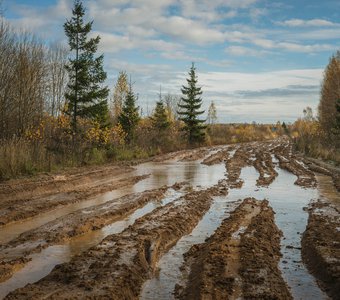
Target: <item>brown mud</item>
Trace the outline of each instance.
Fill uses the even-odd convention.
[[[189,275],[176,289],[178,298],[193,299],[233,299],[239,297],[246,299],[292,299],[291,295],[281,274],[280,249],[281,232],[274,223],[274,212],[266,200],[258,201],[253,193],[264,193],[281,180],[279,192],[286,189],[282,168],[298,177],[289,174],[289,185],[293,187],[293,182],[307,190],[314,190],[319,175],[315,176],[314,172],[332,176],[335,186],[338,178],[334,170],[296,156],[288,139],[282,138],[275,140],[186,150],[159,156],[150,163],[146,173],[153,173],[150,178],[159,184],[154,185],[147,191],[144,185],[136,190],[128,188],[149,175],[144,175],[145,167],[134,173],[131,167],[107,166],[69,171],[55,175],[43,175],[37,178],[8,181],[0,184],[0,224],[19,223],[41,217],[46,212],[57,212],[70,204],[89,200],[109,191],[124,189],[124,193],[112,195],[91,205],[81,206],[24,230],[10,239],[5,239],[0,248],[0,278],[7,284],[6,278],[16,274],[24,266],[24,272],[31,256],[92,232],[98,232],[102,228],[124,218],[151,201],[163,201],[164,194],[178,177],[177,161],[184,175],[180,180],[189,180],[191,174],[199,174],[200,180],[193,181],[174,198],[141,214],[115,234],[109,233],[86,248],[84,252],[73,252],[71,260],[45,272],[41,280],[21,288],[6,289],[0,296],[9,293],[6,299],[84,299],[88,298],[125,299],[139,299],[144,281],[157,276],[159,259],[184,236],[190,235],[195,227],[210,210],[215,196],[228,194],[229,189],[236,191],[243,186],[250,193],[233,200],[248,198],[228,217],[221,215],[222,225],[202,244],[194,245],[187,254],[183,272]],[[326,196],[310,205],[308,226],[302,241],[303,256],[313,274],[319,279],[322,286],[336,300],[339,280],[339,207]],[[172,167],[171,175],[158,170]],[[253,177],[242,177],[250,170]],[[166,176],[171,176],[170,182],[164,183]],[[246,183],[251,179],[252,186],[250,190]],[[180,188],[184,185],[176,184],[173,189]],[[280,218],[284,218],[284,212],[279,211]],[[275,209],[275,202],[270,203]],[[2,231],[7,226],[0,226]],[[320,270],[326,274],[319,275]],[[160,188],[164,184],[169,186]]]
[[[46,190],[44,190],[44,183],[37,183],[30,182],[28,187],[24,184],[28,190],[22,191],[22,186],[11,188],[18,191],[14,192],[14,197],[8,197],[8,187],[0,186],[0,226],[2,226],[18,221],[30,218],[42,213],[70,204],[87,200],[95,195],[103,193],[124,187],[130,186],[141,180],[145,179],[149,175],[127,177],[127,173],[131,170],[125,171],[119,168],[119,173],[115,173],[117,170],[112,174],[107,170],[103,173],[99,172],[99,177],[95,179],[85,173],[82,181],[77,175],[75,180],[69,180],[66,176],[61,179],[54,180],[56,186],[53,193],[53,183],[47,182]],[[118,176],[124,175],[126,177],[119,178]],[[93,172],[97,176],[98,172]]]
[[[323,288],[332,299],[340,299],[340,195],[332,184],[332,182],[328,176],[322,176],[318,175],[318,180],[320,191],[320,198],[316,201],[310,204],[308,211],[309,213],[308,225],[302,239],[302,257],[307,266],[316,277]]]
[[[122,219],[148,202],[160,200],[168,189],[168,187],[164,187],[159,189],[129,195],[95,206],[80,210],[45,224],[33,230],[27,231],[8,243],[0,246],[0,282],[9,279],[13,273],[21,268],[30,260],[29,255],[40,252],[45,248],[49,246],[62,243],[70,239],[84,234],[90,231],[98,230],[109,224]],[[178,188],[183,185],[177,184],[171,188]]]
[[[75,257],[72,261],[58,266],[48,276],[34,284],[28,285],[9,294],[6,299],[40,299],[48,297],[53,299],[68,298],[76,298],[81,299],[88,298],[137,299],[144,281],[150,277],[160,256],[164,253],[182,236],[189,233],[195,226],[209,208],[212,201],[212,196],[226,193],[225,187],[218,185],[205,190],[190,192],[178,200],[158,209],[136,221],[134,225],[129,227],[120,234],[110,236],[103,240],[100,244],[79,256]]]
[[[193,246],[185,256],[185,264],[183,269],[190,270],[186,286],[176,286],[176,298],[183,299],[285,299],[292,299],[278,268],[278,263],[280,256],[280,242],[281,234],[274,222],[274,214],[267,201],[260,201],[247,197],[229,218],[225,219],[215,233],[202,244]]]

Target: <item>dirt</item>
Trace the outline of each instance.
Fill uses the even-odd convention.
[[[290,294],[278,268],[278,263],[280,256],[280,242],[281,234],[274,222],[274,214],[267,201],[259,201],[252,198],[244,200],[229,218],[225,219],[221,225],[211,237],[203,244],[193,246],[185,256],[185,262],[184,269],[190,270],[186,286],[176,286],[176,298],[183,299],[291,299]]]
[[[30,182],[11,186],[13,193],[13,197],[8,197],[8,189],[11,184],[0,185],[0,226],[8,225],[13,222],[33,217],[44,212],[49,211],[67,205],[78,202],[87,200],[95,195],[114,190],[120,188],[130,186],[143,179],[147,178],[149,175],[137,176],[127,176],[127,173],[131,171],[130,169],[118,169],[116,167],[112,173],[107,169],[89,174],[85,173],[82,178],[79,174],[73,178],[69,178],[64,175],[46,182]],[[124,175],[126,177],[119,178],[118,176]]]
[[[278,166],[297,176],[295,184],[308,189],[316,188],[318,172],[332,177],[336,187],[340,176],[334,169],[296,156],[287,137],[276,140],[201,148],[176,152],[152,158],[154,162],[173,161],[201,163],[208,166],[217,165],[225,166],[226,172],[216,185],[204,189],[200,186],[193,187],[182,183],[124,196],[91,207],[81,208],[41,224],[0,245],[0,281],[5,281],[26,265],[33,253],[37,253],[50,246],[68,243],[76,237],[96,231],[130,215],[137,209],[152,201],[160,201],[169,188],[180,189],[183,196],[167,204],[162,204],[137,220],[118,234],[111,234],[93,247],[73,257],[69,262],[56,266],[51,273],[37,282],[15,290],[7,295],[7,299],[92,299],[96,298],[117,299],[138,299],[144,282],[157,274],[159,260],[181,237],[189,235],[211,206],[214,196],[228,195],[228,190],[241,188],[243,184],[241,173],[245,167],[254,167],[259,174],[256,183],[259,189],[269,187],[276,179]],[[259,201],[253,198],[246,198],[203,244],[194,245],[185,255],[185,262],[181,269],[185,278],[176,289],[176,296],[181,299],[291,299],[292,297],[279,269],[281,232],[274,223],[274,212],[266,200]],[[57,211],[71,203],[81,203],[106,192],[132,186],[149,175],[134,176],[131,166],[110,166],[85,168],[52,175],[42,175],[37,178],[15,180],[0,184],[0,223],[3,229],[34,217],[39,218],[43,213]],[[340,282],[340,267],[339,263],[340,233],[339,207],[325,198],[315,202],[308,208],[309,220],[302,242],[303,259],[322,286],[334,299],[338,299]]]
[[[33,230],[27,231],[8,243],[0,246],[0,257],[1,261],[0,270],[0,282],[9,279],[13,273],[21,268],[30,260],[29,256],[33,253],[36,253],[49,246],[56,244],[60,244],[71,238],[82,235],[90,231],[98,230],[109,224],[122,219],[140,207],[151,201],[159,201],[168,189],[168,187],[164,187],[159,189],[129,195],[107,202],[103,204],[94,206],[81,210],[75,212],[47,223]],[[177,184],[171,188],[179,188],[184,184]]]
[[[308,225],[302,239],[302,255],[303,259],[313,274],[318,278],[319,282],[331,298],[336,299],[340,299],[340,214],[339,205],[337,206],[328,202],[325,202],[319,199],[317,202],[312,203],[309,209],[309,216]]]
[[[189,233],[195,226],[209,208],[214,195],[227,194],[224,186],[218,185],[202,191],[193,191],[176,201],[158,209],[136,221],[134,225],[129,227],[120,234],[109,236],[98,245],[80,256],[75,257],[71,262],[60,265],[53,270],[48,276],[36,283],[28,285],[9,294],[6,299],[41,299],[47,297],[52,299],[71,298],[77,298],[81,299],[88,298],[137,299],[144,281],[150,277],[155,269],[159,257],[164,253],[182,236]]]

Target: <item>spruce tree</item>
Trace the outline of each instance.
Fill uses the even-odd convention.
[[[156,107],[153,115],[151,118],[153,127],[160,132],[164,132],[165,130],[169,128],[170,124],[167,113],[166,109],[165,109],[163,101],[160,98],[160,100],[156,102]]]
[[[178,113],[181,117],[179,119],[185,123],[184,130],[186,131],[188,138],[189,144],[199,143],[203,142],[205,138],[205,130],[206,126],[203,124],[205,120],[198,119],[198,116],[205,112],[200,110],[202,103],[201,97],[202,93],[201,87],[197,87],[197,81],[196,70],[193,62],[191,68],[189,72],[189,78],[185,80],[187,80],[187,86],[182,86],[181,92],[183,96],[181,97],[182,103],[177,106],[181,109]]]
[[[106,73],[103,69],[103,55],[95,57],[96,52],[100,41],[100,37],[87,38],[92,28],[93,21],[84,24],[85,8],[80,0],[75,0],[71,19],[67,20],[64,26],[65,33],[68,39],[70,50],[74,55],[66,66],[69,76],[68,90],[65,95],[67,102],[68,100],[67,112],[72,118],[72,127],[74,132],[77,133],[77,116],[81,117],[95,119],[102,123],[107,120],[108,112],[107,97],[110,90],[106,87],[101,87],[106,78]]]
[[[136,127],[139,121],[140,121],[140,117],[138,111],[139,107],[136,107],[136,101],[134,93],[133,93],[131,85],[125,99],[122,109],[122,111],[118,118],[118,122],[122,127],[122,128],[127,135],[126,134],[126,139],[127,143],[131,143],[132,140],[133,142]]]

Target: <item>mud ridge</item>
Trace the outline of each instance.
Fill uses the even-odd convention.
[[[285,283],[278,268],[278,263],[280,255],[280,241],[281,233],[275,225],[273,211],[268,205],[268,201],[259,201],[252,198],[247,198],[241,204],[221,225],[212,236],[208,238],[204,244],[196,245],[191,248],[185,256],[184,272],[189,272],[187,286],[176,286],[175,297],[181,299],[235,299],[239,298],[246,299],[292,299]]]
[[[279,160],[279,164],[280,168],[284,169],[290,172],[298,177],[298,178],[294,184],[309,188],[314,188],[318,185],[314,174],[301,160],[297,159],[297,157],[292,154],[292,143],[288,143],[282,146],[276,147],[274,153],[275,157]]]
[[[334,206],[319,199],[318,201],[311,204],[309,210],[309,215],[308,224],[302,238],[302,257],[309,269],[317,278],[321,286],[329,296],[335,299],[340,299],[340,233],[339,229],[340,219],[340,211]]]
[[[72,191],[65,192],[41,197],[40,196],[27,199],[16,200],[12,202],[8,202],[6,206],[3,203],[0,213],[0,226],[4,226],[14,222],[37,216],[39,214],[70,204],[86,200],[95,195],[100,194],[120,188],[132,185],[148,177],[150,175],[141,175],[118,179],[119,180],[112,179],[101,181],[95,185],[94,183],[87,185],[82,185],[79,187],[74,187]]]
[[[134,224],[119,234],[106,237],[101,243],[82,254],[73,258],[70,262],[58,266],[47,276],[38,282],[17,290],[9,294],[5,299],[42,299],[48,297],[53,299],[68,298],[76,299],[93,298],[126,299],[137,299],[144,281],[150,277],[160,256],[164,253],[184,235],[190,233],[211,205],[213,195],[226,194],[225,187],[217,185],[206,190],[191,192],[174,202],[170,203],[163,207],[158,208],[151,213],[137,220]]]
[[[13,273],[23,267],[30,260],[29,255],[40,252],[47,247],[53,245],[62,243],[70,239],[84,234],[90,231],[98,230],[107,225],[122,219],[140,207],[151,201],[158,201],[163,198],[165,193],[169,187],[162,188],[129,195],[118,198],[100,205],[94,206],[80,210],[45,224],[36,229],[25,232],[15,239],[4,245],[0,245],[0,282],[4,281],[11,277]],[[178,188],[183,185],[175,184],[172,188]]]
[[[257,186],[269,186],[275,179],[278,175],[279,174],[275,171],[271,156],[269,152],[259,152],[255,154],[256,160],[254,161],[254,165],[255,169],[259,172],[260,176],[257,180]]]

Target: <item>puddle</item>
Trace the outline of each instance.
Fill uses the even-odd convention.
[[[70,240],[68,244],[51,246],[45,249],[40,253],[32,255],[32,261],[27,264],[24,268],[17,272],[7,281],[0,283],[0,298],[12,291],[29,283],[35,282],[49,274],[55,265],[70,261],[73,256],[80,253],[101,242],[106,236],[120,232],[129,226],[133,224],[135,220],[150,212],[159,206],[163,206],[181,196],[181,192],[172,191],[172,195],[169,195],[159,202],[151,202],[147,204],[142,208],[137,210],[127,218],[121,221],[116,222],[101,229]],[[141,192],[146,190],[158,188],[165,185],[171,185],[177,182],[188,181],[190,185],[196,188],[204,188],[217,184],[220,179],[224,177],[225,169],[223,164],[211,166],[202,165],[200,161],[186,162],[181,162],[169,161],[171,162],[153,163],[147,163],[137,166],[136,170],[131,176],[141,175],[151,173],[150,177],[137,183],[132,187],[107,193],[93,200],[97,204],[104,203],[111,200],[115,197],[119,197],[129,193]],[[77,204],[78,209],[87,207],[86,201]],[[40,222],[38,218],[36,225],[41,225],[46,223],[46,218]],[[76,207],[74,206],[65,207],[67,213],[71,209]],[[53,216],[56,212],[48,212]],[[22,232],[28,229],[21,228]],[[66,212],[61,209],[61,213]]]
[[[315,189],[308,189],[302,188],[293,184],[296,180],[296,176],[284,170],[277,168],[278,176],[274,182],[268,187],[258,187],[255,185],[259,175],[254,167],[244,167],[241,172],[241,177],[244,181],[242,189],[233,189],[229,190],[229,195],[221,201],[221,198],[213,204],[209,212],[190,235],[184,237],[166,254],[161,259],[159,263],[160,271],[157,277],[151,279],[144,286],[141,299],[173,299],[172,294],[174,290],[175,284],[181,281],[181,273],[179,269],[183,260],[183,254],[189,249],[191,245],[203,242],[207,236],[211,235],[221,222],[223,218],[223,214],[220,209],[225,210],[228,203],[249,197],[254,197],[259,200],[264,199],[268,199],[275,212],[275,221],[277,225],[282,231],[284,236],[281,242],[281,251],[283,256],[279,263],[279,267],[284,277],[290,288],[294,299],[328,299],[325,293],[320,290],[313,276],[309,274],[301,259],[301,235],[305,230],[307,223],[308,215],[303,209],[310,201],[318,196],[318,191]]]
[[[203,243],[207,237],[211,236],[220,225],[223,219],[229,216],[229,213],[235,209],[240,202],[229,202],[226,195],[220,197],[215,197],[213,202],[209,210],[194,229],[190,235],[187,235],[181,238],[174,247],[161,258],[158,264],[160,270],[158,275],[145,283],[143,287],[140,299],[171,299],[176,283],[180,282],[182,278],[182,274],[180,268],[183,262],[183,253],[187,252],[193,244]]]
[[[223,165],[206,166],[201,164],[200,161],[184,162],[171,161],[167,162],[156,163],[154,162],[146,163],[136,166],[136,170],[130,173],[126,176],[138,176],[147,174],[151,174],[149,177],[131,186],[125,187],[99,195],[94,198],[65,206],[47,212],[21,222],[17,222],[0,228],[0,244],[8,242],[24,232],[30,230],[37,228],[42,225],[73,212],[82,209],[92,206],[101,204],[123,196],[132,193],[142,192],[149,189],[155,189],[165,185],[172,185],[177,182],[188,181],[194,187],[200,186],[203,187],[208,187],[217,183],[224,175],[225,169]]]
[[[155,201],[147,203],[144,207],[138,209],[128,217],[120,221],[115,222],[109,225],[104,227],[100,230],[91,232],[79,237],[73,238],[67,244],[50,246],[39,253],[31,255],[32,260],[22,269],[17,272],[8,280],[0,284],[0,300],[10,292],[16,289],[24,286],[29,283],[33,283],[48,275],[56,265],[70,261],[72,257],[100,243],[103,239],[109,235],[119,233],[129,226],[133,224],[135,220],[154,210],[156,208],[167,204],[182,196],[181,192],[170,190],[167,194],[165,198],[160,201]]]

